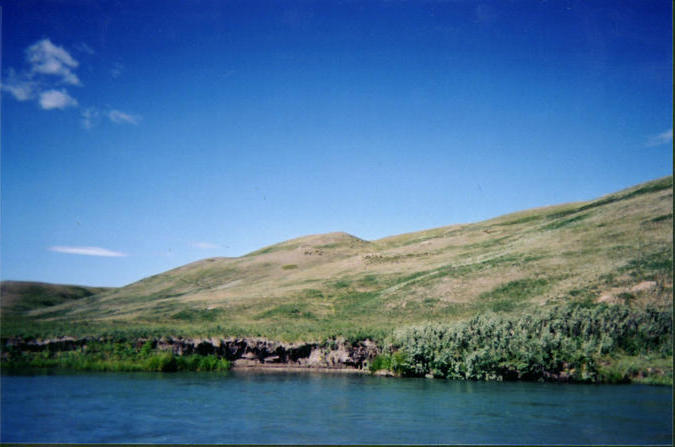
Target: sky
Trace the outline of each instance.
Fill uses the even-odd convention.
[[[118,287],[193,261],[213,256],[240,256],[268,245],[303,235],[341,231],[369,240],[453,224],[475,222],[527,208],[590,199],[672,173],[672,5],[666,0],[604,1],[396,1],[80,1],[10,0],[2,3],[0,202],[0,279]]]

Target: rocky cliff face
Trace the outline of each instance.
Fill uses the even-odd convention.
[[[340,339],[328,344],[308,343],[282,343],[260,338],[205,338],[160,337],[160,338],[134,340],[138,349],[150,340],[153,349],[172,353],[179,356],[192,354],[207,355],[215,355],[233,362],[234,367],[275,367],[349,369],[366,369],[369,363],[379,352],[377,345],[368,339],[351,344]],[[78,349],[85,349],[88,343],[110,341],[105,339],[87,337],[83,338],[63,337],[51,339],[25,339],[18,337],[2,340],[4,356],[8,348],[23,351],[66,351]]]

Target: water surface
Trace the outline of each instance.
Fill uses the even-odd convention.
[[[318,373],[250,372],[206,373],[68,373],[58,372],[30,375],[2,375],[1,442],[134,443],[433,443],[642,444],[672,444],[672,388],[637,385],[561,385],[557,384],[460,382],[420,379],[401,379]]]

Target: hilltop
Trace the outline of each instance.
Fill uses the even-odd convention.
[[[311,235],[279,243],[236,258],[217,257],[201,260],[121,287],[108,289],[2,282],[2,336],[26,334],[41,335],[83,335],[122,331],[192,335],[261,336],[278,340],[320,340],[337,336],[376,336],[413,323],[462,321],[487,312],[508,315],[521,315],[543,307],[569,302],[672,306],[672,215],[673,195],[672,175],[590,201],[545,207],[505,215],[482,222],[449,226],[369,241],[344,233]]]

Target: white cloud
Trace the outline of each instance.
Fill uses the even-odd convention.
[[[57,109],[64,109],[73,106],[77,106],[78,102],[64,90],[49,90],[40,93],[39,98],[40,107],[46,110]]]
[[[657,135],[651,136],[648,140],[646,144],[647,147],[652,147],[670,143],[672,143],[673,137],[673,128],[665,131]]]
[[[196,242],[192,244],[193,247],[203,249],[213,249],[220,248],[220,246],[219,245],[207,242]]]
[[[128,255],[123,253],[114,251],[99,247],[85,247],[63,246],[53,246],[48,249],[52,251],[61,253],[72,254],[93,256],[112,257],[123,257]]]
[[[36,83],[24,76],[18,75],[11,67],[8,71],[7,79],[2,84],[2,89],[7,91],[13,95],[18,101],[25,101],[35,97]]]
[[[59,84],[82,85],[74,70],[80,64],[62,47],[54,45],[49,39],[45,38],[29,46],[25,51],[28,68],[18,72],[10,68],[2,85],[2,89],[9,92],[16,100],[21,101],[36,100],[40,107],[45,110],[60,109],[77,106],[78,102],[64,88],[57,89]]]
[[[0,85],[0,90],[7,92],[18,101],[35,101],[40,108],[44,110],[75,108],[80,107],[78,100],[65,89],[63,84],[81,86],[83,85],[76,73],[79,63],[64,47],[56,45],[47,37],[32,44],[25,49],[25,67],[19,72],[10,67]],[[116,124],[125,124],[138,125],[142,119],[141,115],[128,113],[108,107],[102,108],[95,104],[83,106],[80,112],[80,124],[85,129],[92,129],[103,119],[107,119]],[[76,54],[92,55],[96,52],[83,41],[73,47]],[[112,77],[118,77],[124,69],[123,65],[117,61],[113,66],[111,73]]]
[[[98,122],[99,114],[98,110],[92,107],[82,110],[81,115],[81,123],[84,129],[90,129],[95,126]]]
[[[79,78],[72,70],[78,67],[79,63],[62,47],[54,45],[47,37],[28,47],[26,51],[26,57],[31,67],[31,73],[38,73],[46,75],[53,75],[59,77],[62,82],[73,85],[81,85]]]
[[[141,116],[129,114],[115,109],[111,109],[107,111],[101,111],[95,107],[89,107],[81,110],[81,123],[83,128],[90,129],[97,125],[102,117],[108,118],[112,122],[118,124],[131,124],[136,125],[141,121]]]
[[[113,122],[117,124],[131,124],[136,125],[140,122],[141,118],[139,115],[133,115],[122,112],[118,110],[112,109],[107,114],[108,118]]]

